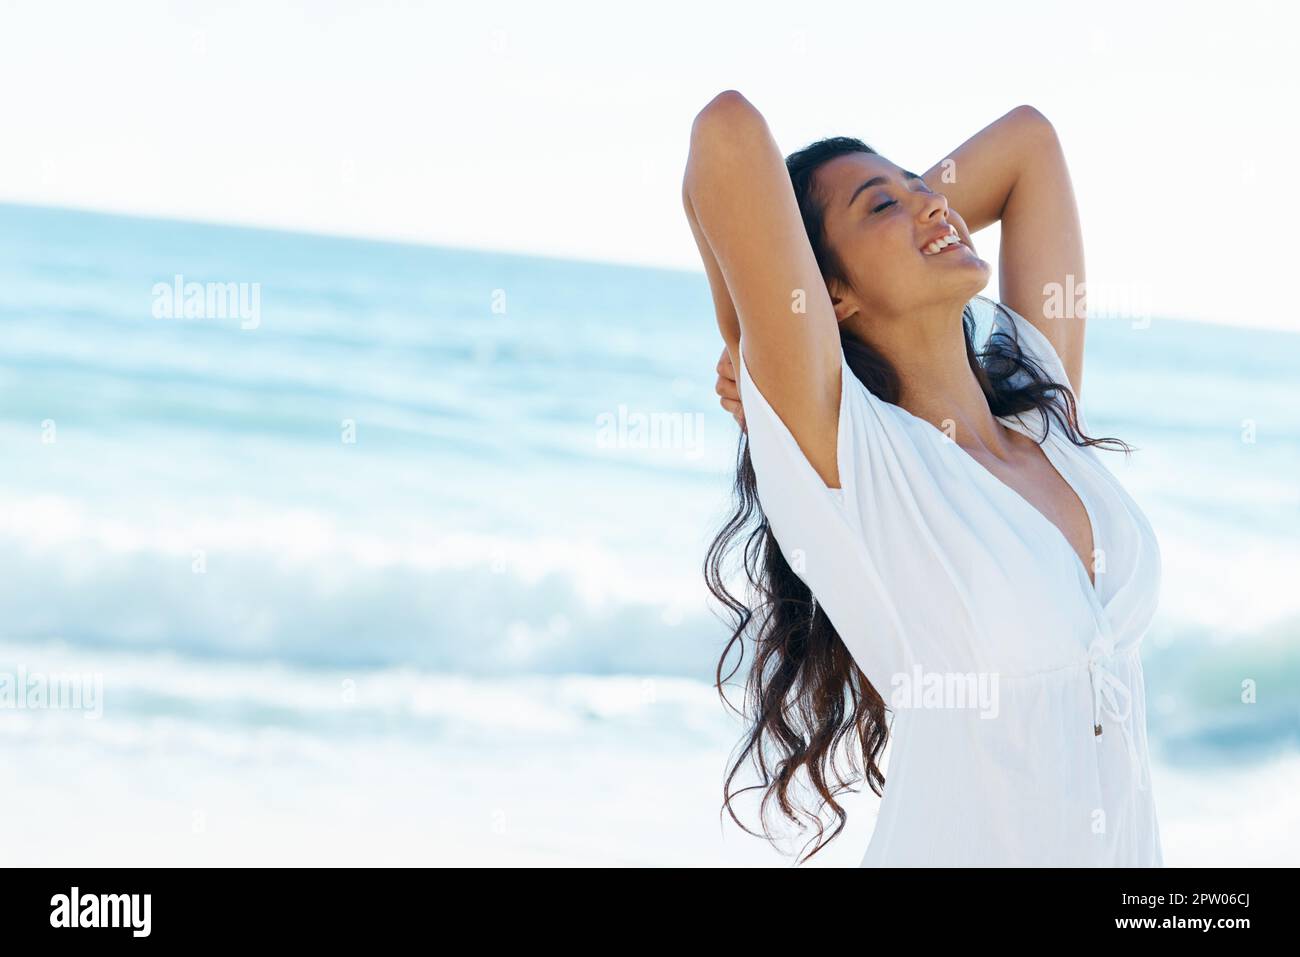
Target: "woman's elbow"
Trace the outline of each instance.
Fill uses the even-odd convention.
[[[739,112],[743,112],[755,109],[745,96],[736,89],[727,89],[720,92],[707,102],[697,114],[695,121],[697,125],[707,119],[727,116]]]
[[[1041,135],[1056,139],[1056,132],[1054,126],[1044,113],[1032,105],[1022,104],[1013,109],[1010,113],[1026,128]]]
[[[749,126],[764,124],[762,115],[745,96],[735,89],[727,89],[714,96],[695,116],[691,130],[691,146],[696,149],[720,138],[725,141],[733,139],[735,134]]]

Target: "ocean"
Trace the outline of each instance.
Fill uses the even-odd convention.
[[[728,507],[738,430],[712,393],[719,342],[704,274],[0,204],[0,673],[98,675],[102,710],[0,707],[0,862],[12,864],[399,863],[790,863],[718,818],[723,772],[742,730],[711,685],[726,631],[707,605],[700,562]],[[1100,453],[1153,522],[1165,562],[1161,609],[1143,645],[1156,795],[1168,863],[1296,863],[1300,766],[1300,335],[1159,317],[1090,319],[1083,399],[1093,433],[1126,439],[1137,453]],[[852,798],[850,828],[814,862],[855,866],[864,851],[876,799]]]

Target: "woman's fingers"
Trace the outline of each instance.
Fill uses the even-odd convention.
[[[728,349],[724,348],[721,354],[716,370],[720,376],[735,381],[736,375],[729,351]]]
[[[722,398],[720,402],[724,409],[728,411],[743,429],[745,425],[743,407],[739,401],[726,398]]]
[[[725,410],[732,414],[743,430],[745,425],[743,407],[740,400],[739,389],[729,351],[724,348],[716,368],[719,375],[714,389],[720,397],[720,403]]]
[[[718,378],[715,389],[718,394],[725,398],[739,401],[740,397],[734,368],[728,350],[724,348],[716,367]]]

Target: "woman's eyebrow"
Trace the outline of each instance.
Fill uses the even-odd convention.
[[[864,182],[856,188],[847,204],[850,208],[860,193],[872,187],[886,183],[888,181],[887,177],[881,176],[875,176]],[[903,170],[902,173],[905,181],[916,179],[922,179],[919,175],[909,171]]]

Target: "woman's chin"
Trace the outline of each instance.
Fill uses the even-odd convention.
[[[949,280],[960,286],[963,294],[973,296],[987,287],[992,277],[992,266],[971,251],[950,267]]]
[[[972,248],[962,243],[956,243],[935,254],[922,254],[928,263],[938,266],[957,268],[969,267],[975,264],[982,264],[986,268],[990,267],[988,263],[980,258]]]

